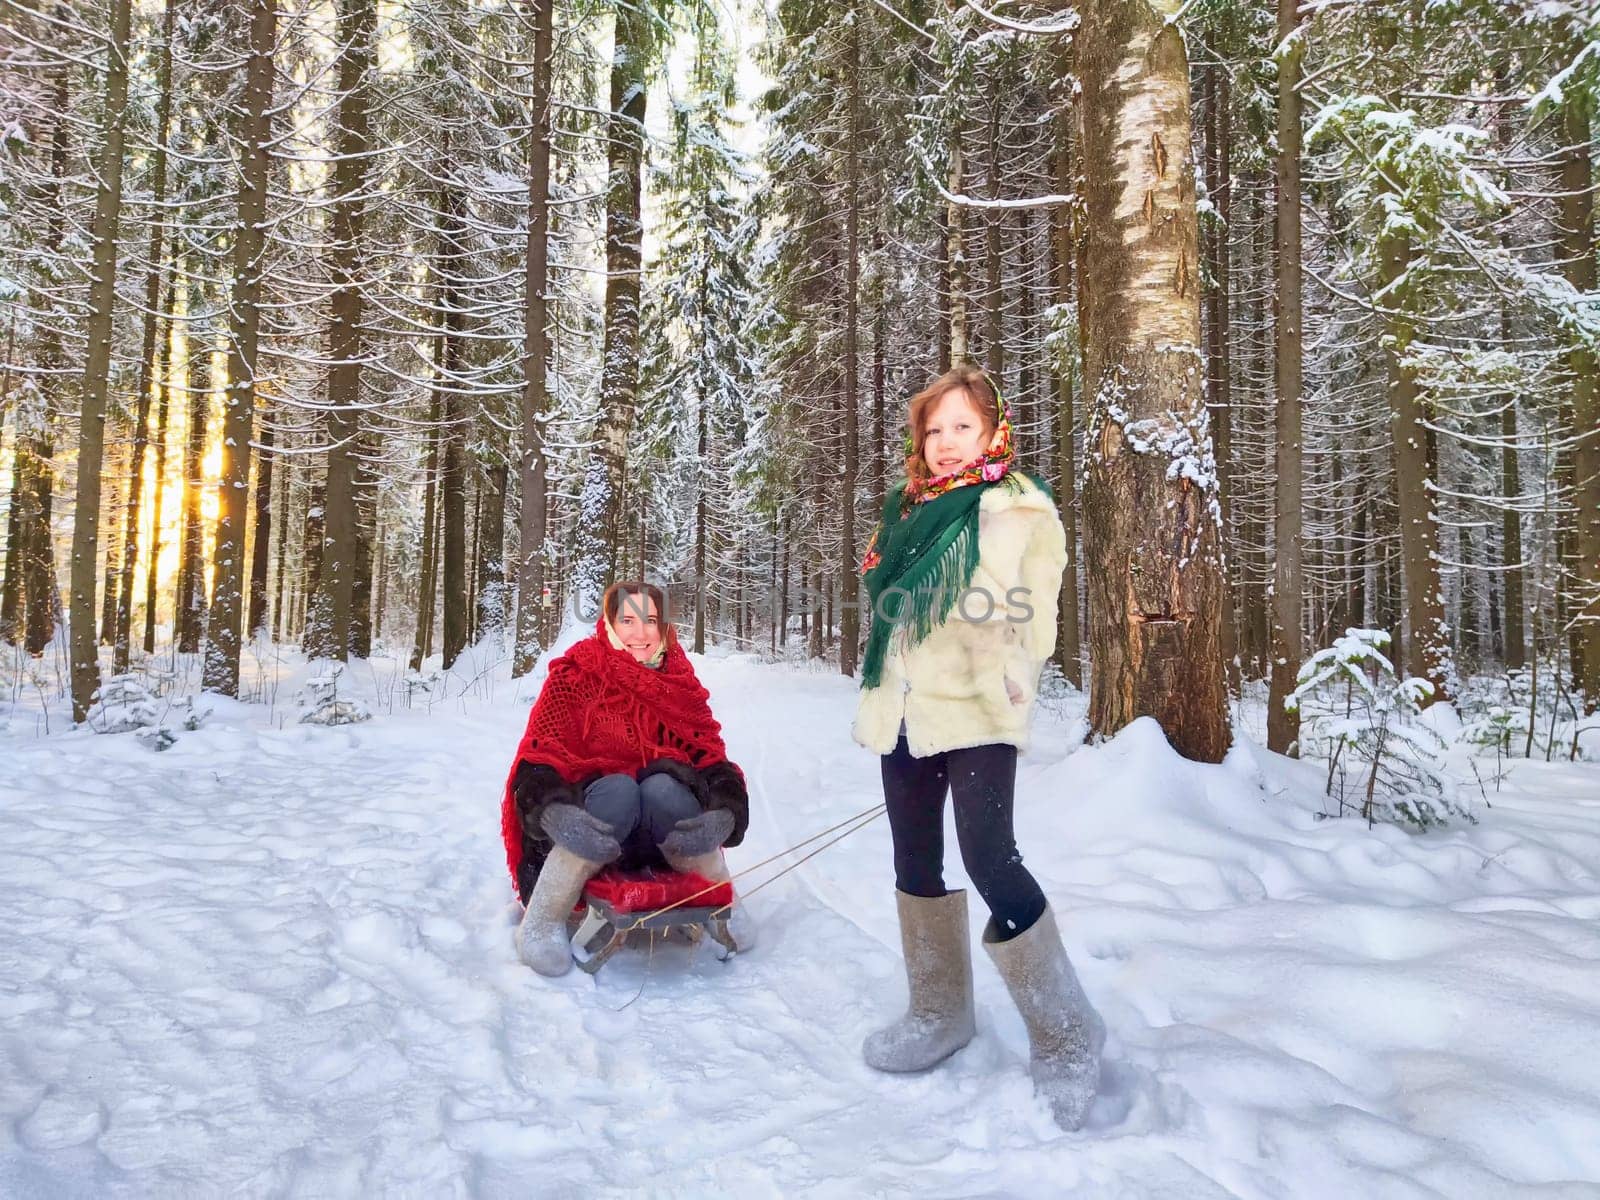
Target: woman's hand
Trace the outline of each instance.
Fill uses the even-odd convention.
[[[542,828],[556,844],[591,862],[608,863],[620,856],[621,849],[610,824],[577,805],[564,803],[547,805],[540,822]]]
[[[1006,690],[1011,703],[1014,705],[1022,704],[1024,700],[1024,694],[1021,688],[1007,676],[1004,679]]]
[[[677,822],[674,830],[661,843],[662,850],[673,857],[689,858],[709,853],[722,846],[734,828],[734,814],[724,809],[713,809]]]

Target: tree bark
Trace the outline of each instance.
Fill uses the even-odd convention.
[[[444,426],[441,432],[441,461],[438,479],[442,551],[435,577],[442,593],[441,667],[448,671],[467,644],[468,632],[466,494],[466,401],[461,392],[464,358],[464,306],[463,269],[465,265],[467,231],[462,211],[462,196],[452,181],[441,190],[439,216],[441,235],[439,254],[443,325],[441,347]]]
[[[966,253],[965,248],[964,212],[961,206],[952,201],[945,206],[946,261],[949,278],[949,300],[948,361],[945,367],[966,362],[969,356]],[[958,118],[950,131],[948,191],[953,195],[961,195],[963,182],[962,124]]]
[[[1187,58],[1180,30],[1164,21],[1178,7],[1174,1],[1106,0],[1086,7],[1078,45],[1082,97],[1082,147],[1087,217],[1087,277],[1096,281],[1095,300],[1088,314],[1087,385],[1093,396],[1085,506],[1094,662],[1089,719],[1094,730],[1110,735],[1141,715],[1155,716],[1180,754],[1203,761],[1220,761],[1230,742],[1219,634],[1221,595],[1215,467],[1201,379],[1197,226]]]
[[[311,604],[327,617],[312,623],[305,652],[310,656],[347,660],[351,636],[353,591],[359,553],[354,481],[356,444],[360,434],[362,328],[364,293],[359,281],[363,256],[362,240],[371,149],[369,108],[376,12],[376,0],[337,0],[337,41],[342,49],[339,68],[340,98],[335,132],[334,195],[330,218],[329,274],[335,282],[328,339],[331,364],[327,379],[326,435],[328,439],[323,561],[319,592]]]
[[[154,654],[155,630],[158,613],[158,591],[161,555],[163,551],[162,526],[167,451],[173,395],[176,385],[173,375],[173,357],[171,347],[171,328],[160,340],[155,384],[159,392],[156,424],[155,451],[151,505],[152,518],[145,591],[145,615],[142,645],[146,654]],[[175,311],[177,290],[182,268],[181,260],[174,265],[173,276],[166,289],[166,300],[162,311],[169,314]]]
[[[479,638],[490,633],[498,641],[506,623],[507,591],[504,542],[504,533],[508,470],[505,464],[497,462],[485,469],[483,477],[482,500],[477,528],[478,553],[476,630]]]
[[[1384,343],[1384,358],[1390,401],[1391,437],[1409,632],[1405,658],[1407,672],[1434,684],[1434,700],[1447,698],[1451,652],[1438,571],[1437,523],[1425,431],[1425,406],[1414,370],[1403,361],[1414,332],[1406,307],[1405,279],[1410,266],[1410,239],[1400,235],[1379,238],[1381,288],[1388,311],[1389,336]]]
[[[205,436],[212,396],[214,347],[210,327],[202,321],[197,329],[192,321],[188,333],[184,380],[189,391],[184,470],[180,564],[176,582],[175,619],[179,652],[192,654],[198,650],[204,628],[206,601],[202,560],[204,534],[202,505],[204,481],[202,477]],[[200,281],[192,278],[190,313],[201,302]]]
[[[597,448],[588,466],[580,506],[577,557],[572,582],[577,591],[577,610],[592,618],[597,611],[599,599],[616,566],[628,442],[637,394],[642,246],[641,202],[646,102],[645,66],[649,41],[648,14],[636,6],[618,4],[616,10],[608,131],[605,321],[600,396],[601,414],[596,434]]]
[[[1207,191],[1216,213],[1216,231],[1211,238],[1211,268],[1216,283],[1206,296],[1208,319],[1208,377],[1221,516],[1221,539],[1224,551],[1221,648],[1230,687],[1237,692],[1241,685],[1236,607],[1238,588],[1234,586],[1238,560],[1233,541],[1234,520],[1232,487],[1230,479],[1232,427],[1231,383],[1232,315],[1231,263],[1232,196],[1231,179],[1231,89],[1227,77],[1218,66],[1206,69],[1208,107],[1207,136]]]
[[[420,671],[422,663],[430,652],[435,592],[434,580],[437,570],[437,551],[435,533],[437,525],[436,510],[439,445],[439,425],[442,404],[440,387],[436,383],[431,396],[427,455],[425,467],[423,526],[421,546],[421,567],[417,608],[417,623],[410,663],[411,671]],[[435,355],[442,355],[436,338]]]
[[[1302,610],[1303,467],[1302,456],[1302,379],[1301,154],[1302,130],[1299,88],[1303,43],[1296,35],[1299,21],[1297,0],[1278,0],[1278,40],[1285,48],[1278,56],[1277,174],[1275,331],[1277,396],[1275,418],[1276,493],[1272,646],[1267,727],[1269,750],[1298,756],[1299,712],[1286,709],[1286,701],[1294,694],[1303,653]]]
[[[99,644],[114,647],[123,543],[120,535],[123,521],[126,517],[124,479],[128,471],[128,448],[125,442],[116,440],[111,448],[112,468],[107,474],[104,490],[109,516],[104,523],[106,528],[104,566],[101,591],[99,627]],[[121,422],[112,422],[114,427]]]
[[[1584,715],[1592,714],[1600,704],[1600,383],[1596,383],[1596,354],[1576,336],[1566,357],[1571,389],[1567,415],[1573,440],[1570,455],[1575,525],[1569,539],[1574,580],[1569,592],[1575,687],[1583,693]],[[1566,145],[1561,171],[1562,255],[1566,279],[1584,295],[1596,288],[1594,186],[1590,149],[1592,119],[1581,88],[1568,89],[1563,107],[1563,140]]]
[[[370,657],[373,643],[372,595],[373,583],[373,547],[376,516],[378,480],[372,468],[371,434],[367,434],[352,448],[353,476],[351,488],[353,511],[354,544],[352,554],[350,615],[346,647],[347,655],[362,659]]]
[[[859,12],[854,12],[849,28],[850,68],[845,82],[848,90],[847,189],[844,236],[845,240],[844,389],[844,470],[839,496],[842,540],[839,579],[843,605],[840,624],[840,672],[853,678],[857,667],[860,610],[855,602],[860,594],[860,579],[857,571],[856,522],[857,483],[860,470],[859,435],[860,210],[861,206],[859,136],[861,101]]]
[[[269,603],[268,577],[273,523],[272,493],[275,455],[275,437],[269,408],[263,405],[260,422],[259,451],[256,457],[256,478],[253,491],[254,513],[254,533],[249,578],[248,610],[245,629],[248,637],[268,635]]]
[[[114,670],[124,673],[129,667],[134,578],[139,551],[144,465],[150,437],[150,413],[153,389],[163,386],[155,373],[158,330],[164,328],[159,309],[164,271],[163,256],[167,178],[167,150],[171,113],[171,64],[177,0],[166,0],[163,14],[158,79],[157,127],[152,160],[152,219],[150,223],[149,260],[145,291],[145,307],[128,506],[123,533],[123,556],[114,642]],[[153,576],[157,566],[152,552],[148,572]],[[154,524],[159,525],[159,509]]]
[[[92,237],[93,274],[90,286],[86,353],[83,373],[76,496],[72,545],[69,622],[71,691],[74,723],[84,722],[100,682],[95,619],[103,452],[110,374],[117,259],[116,249],[122,198],[123,147],[128,97],[131,0],[111,0],[104,111],[106,123],[97,168],[99,181]]]
[[[1075,441],[1076,422],[1072,359],[1080,359],[1078,346],[1060,348],[1056,355],[1057,401],[1056,491],[1065,528],[1067,560],[1059,603],[1058,662],[1066,679],[1080,690],[1083,684],[1078,571],[1078,508]],[[1052,210],[1056,305],[1069,305],[1076,295],[1075,266],[1079,243],[1073,209],[1061,205]],[[1074,162],[1071,109],[1063,103],[1056,116],[1055,180],[1058,195],[1071,194],[1077,185]]]
[[[547,374],[550,349],[547,312],[552,62],[554,0],[533,0],[533,61],[526,248],[525,261],[524,384],[522,399],[522,444],[520,462],[519,568],[516,625],[512,672],[516,678],[531,672],[538,656],[547,564],[545,552],[548,518],[547,479],[548,463],[544,448],[543,425],[548,404]]]
[[[213,597],[207,622],[203,685],[205,689],[236,697],[239,679],[248,486],[257,378],[261,288],[264,272],[265,229],[276,28],[276,0],[251,0],[250,46],[245,79],[245,110],[240,132],[241,164],[230,320],[228,387],[223,429],[218,521],[215,541]]]

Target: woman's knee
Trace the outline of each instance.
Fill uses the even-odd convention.
[[[701,806],[695,794],[678,780],[667,774],[656,774],[648,777],[638,785],[640,804],[640,819],[646,824],[657,843],[671,833],[679,821],[693,817],[701,813]]]
[[[621,841],[637,827],[641,818],[641,788],[631,776],[624,774],[611,774],[598,779],[585,790],[585,809],[611,826],[617,839]]]

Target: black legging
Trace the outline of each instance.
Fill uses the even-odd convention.
[[[943,809],[947,791],[953,794],[956,829],[965,869],[990,910],[1001,941],[1028,930],[1043,912],[1047,902],[1036,880],[1024,866],[1013,835],[1013,803],[1017,748],[1002,743],[949,751],[918,759],[911,755],[903,735],[892,753],[882,757],[882,779],[893,841],[897,888],[913,896],[936,897],[947,894],[943,879]]]

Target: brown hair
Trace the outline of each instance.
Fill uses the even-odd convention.
[[[933,381],[909,400],[909,419],[911,450],[905,462],[906,478],[913,484],[925,483],[928,477],[928,469],[923,454],[927,414],[949,392],[959,390],[964,392],[977,411],[983,424],[985,439],[992,438],[998,428],[1000,415],[998,397],[985,372],[971,364],[964,363],[953,367]]]
[[[615,624],[625,598],[632,600],[636,597],[645,596],[654,601],[664,642],[670,646],[676,641],[675,629],[669,618],[667,599],[664,590],[653,584],[637,580],[617,581],[608,587],[603,597],[602,606],[607,621]],[[641,603],[634,602],[634,611],[643,618],[648,612]]]

